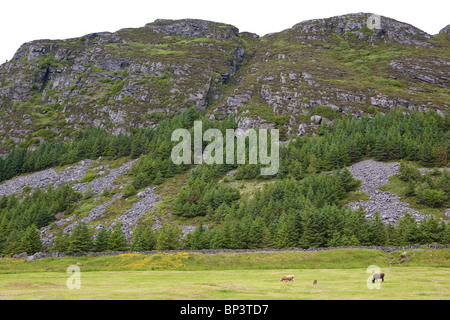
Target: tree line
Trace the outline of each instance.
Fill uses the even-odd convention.
[[[317,137],[303,136],[290,141],[286,147],[280,148],[280,166],[277,176],[281,178],[291,175],[296,179],[301,179],[309,174],[341,168],[366,158],[373,158],[378,161],[404,160],[416,162],[425,167],[448,166],[450,157],[450,116],[447,111],[444,118],[433,110],[425,112],[412,111],[407,113],[397,110],[384,114],[378,113],[374,116],[363,114],[359,120],[349,116],[334,120],[333,124],[329,125],[325,123],[318,129]],[[259,167],[250,165],[239,165],[236,179],[263,179],[268,177],[259,176]]]
[[[55,215],[60,212],[64,212],[69,215],[76,207],[82,197],[81,193],[73,190],[70,185],[66,184],[58,187],[49,186],[45,191],[37,188],[32,192],[26,189],[27,193],[21,198],[15,195],[4,196],[0,198],[0,255],[9,255],[24,252],[33,253],[41,250],[41,244],[38,229],[47,226],[55,221]]]
[[[411,160],[428,167],[448,165],[449,139],[449,116],[442,117],[434,111],[405,113],[394,111],[384,115],[378,114],[372,117],[364,115],[359,120],[349,116],[337,120],[331,125],[322,125],[315,137],[299,137],[280,149],[280,170],[275,177],[259,176],[259,166],[244,165],[202,165],[191,171],[187,185],[176,195],[172,208],[174,214],[186,217],[204,216],[208,226],[201,226],[183,239],[180,228],[170,224],[155,232],[147,225],[137,229],[131,243],[124,243],[119,230],[101,231],[107,235],[95,234],[88,226],[72,235],[57,234],[57,247],[64,252],[80,252],[86,250],[109,250],[139,248],[156,249],[197,248],[238,248],[271,247],[277,248],[349,245],[398,245],[435,242],[448,243],[449,227],[433,218],[417,223],[407,212],[396,226],[384,223],[377,214],[373,220],[365,219],[364,210],[349,210],[343,205],[349,192],[359,187],[345,166],[368,157],[382,161],[393,160]],[[180,128],[192,128],[193,120],[202,119],[203,128],[236,129],[237,125],[232,117],[219,122],[200,117],[193,107],[178,116],[163,121],[155,128],[134,129],[130,134],[111,135],[106,129],[90,127],[78,133],[71,143],[45,141],[34,151],[16,147],[6,158],[0,158],[0,181],[17,175],[51,166],[73,163],[83,159],[95,159],[100,156],[116,158],[124,156],[140,157],[131,170],[132,182],[123,190],[128,196],[149,185],[155,185],[192,167],[185,165],[173,165],[170,154],[175,142],[171,141],[171,131]],[[36,191],[19,199],[14,195],[0,199],[0,252],[4,255],[18,253],[32,243],[23,239],[36,239],[36,230],[52,223],[57,212],[70,213],[81,201],[82,195],[65,186]],[[401,178],[411,186],[409,192],[428,205],[435,206],[445,204],[448,199],[448,173],[418,176],[416,171],[401,164]],[[251,198],[241,195],[239,191],[226,182],[225,172],[236,169],[234,180],[257,179],[272,179],[262,190],[257,190]]]
[[[306,248],[347,246],[404,246],[412,244],[426,244],[433,243],[450,244],[450,225],[433,217],[417,222],[410,213],[406,212],[395,225],[384,222],[377,212],[372,219],[367,219],[363,208],[352,210],[342,205],[349,192],[359,187],[359,182],[349,175],[346,168],[334,172],[318,174],[298,181],[292,178],[280,179],[264,184],[263,188],[255,192],[252,197],[244,196],[215,204],[217,208],[210,208],[206,215],[208,226],[202,224],[184,237],[179,226],[172,224],[165,224],[161,229],[153,230],[150,224],[143,223],[136,227],[131,241],[127,244],[123,236],[120,241],[114,240],[121,237],[120,227],[107,231],[102,228],[94,238],[94,229],[86,226],[77,225],[70,235],[57,234],[53,250],[61,252],[74,253],[93,251],[140,251],[186,249],[192,250],[207,249]],[[202,166],[194,176],[200,179],[208,176],[207,172],[211,168]],[[79,228],[84,228],[84,232],[75,232]],[[61,247],[62,239],[66,239],[65,245]]]

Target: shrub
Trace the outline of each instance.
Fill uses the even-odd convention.
[[[97,176],[96,174],[92,173],[88,173],[79,181],[82,183],[88,183],[94,180]]]
[[[431,189],[427,189],[423,191],[423,196],[424,202],[428,205],[432,207],[436,207],[443,203],[443,197],[441,192],[437,190]]]
[[[406,182],[411,181],[417,181],[421,178],[421,174],[419,170],[411,165],[408,164],[401,160],[399,168],[399,173],[400,171],[399,177],[401,180]]]
[[[53,131],[54,130],[48,129],[41,129],[36,132],[36,136],[41,137],[48,140],[56,136],[58,134]]]
[[[137,191],[134,187],[132,183],[128,184],[123,188],[123,196],[124,198],[128,198],[136,194],[137,192]]]

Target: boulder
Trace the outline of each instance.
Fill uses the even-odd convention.
[[[22,253],[13,255],[12,258],[26,258],[28,256],[26,252],[24,252]]]
[[[317,124],[321,124],[322,120],[322,117],[317,115],[312,115],[314,116],[311,116],[310,120],[316,123]]]

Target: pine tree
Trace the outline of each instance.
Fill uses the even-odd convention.
[[[263,236],[264,223],[262,218],[261,217],[257,217],[253,222],[249,230],[248,241],[248,248],[252,249],[261,248],[262,244]]]
[[[433,217],[429,217],[428,219],[422,220],[419,226],[420,231],[421,235],[421,243],[427,244],[432,243],[437,243],[441,242],[442,238],[443,231],[445,230],[442,225],[442,224],[439,223],[437,219]]]
[[[403,216],[398,220],[397,224],[397,228],[399,239],[399,245],[407,245],[414,244],[418,243],[421,237],[420,232],[417,223],[412,215],[407,211],[405,211]]]
[[[175,225],[169,224],[159,229],[157,237],[156,250],[178,250],[181,245],[180,241],[181,233],[181,228]]]
[[[269,226],[264,225],[261,238],[261,247],[264,248],[272,248],[273,246],[273,235],[272,237],[273,232],[271,232],[271,228],[267,227]]]
[[[102,226],[98,232],[96,236],[95,241],[94,250],[97,252],[104,252],[108,250],[108,240],[110,236],[111,232],[111,230],[106,228],[107,227]]]
[[[55,235],[54,243],[52,247],[52,252],[58,252],[62,253],[66,252],[69,246],[69,234],[63,232],[63,229],[58,229],[58,230]]]
[[[423,165],[427,167],[431,167],[435,165],[437,161],[435,151],[429,142],[424,142],[420,147],[419,156],[420,154],[420,161]]]
[[[387,239],[387,245],[392,246],[396,246],[400,245],[400,241],[398,232],[395,226],[390,223],[388,223],[386,227]]]
[[[361,182],[358,180],[353,178],[353,175],[347,167],[344,167],[339,173],[338,175],[346,192],[353,191],[357,189],[360,185]]]
[[[50,211],[46,208],[41,208],[38,213],[37,218],[35,221],[37,228],[41,228],[48,225],[50,222],[54,220],[54,218]]]
[[[20,247],[20,242],[24,232],[22,230],[16,229],[12,229],[8,236],[7,237],[4,246],[4,254],[9,255],[17,254],[23,252],[21,246]]]
[[[42,243],[39,232],[38,231],[35,225],[32,225],[27,228],[23,237],[20,242],[21,251],[25,252],[29,255],[33,254],[42,250]]]
[[[438,147],[437,147],[435,152],[436,154],[436,159],[440,166],[447,166],[449,163],[447,156],[447,152],[444,146],[440,146]]]
[[[416,195],[416,189],[414,181],[411,180],[405,188],[404,191],[405,196],[407,197],[411,197]]]
[[[319,228],[316,220],[314,216],[314,212],[310,212],[311,209],[305,209],[302,218],[303,223],[302,224],[302,234],[299,240],[299,245],[301,248],[318,247],[320,246],[320,243],[325,239],[321,239],[321,235],[319,232]]]
[[[327,247],[338,247],[347,245],[348,241],[348,239],[344,236],[338,232],[334,232],[336,233],[333,233],[330,239],[327,243]]]
[[[386,245],[387,239],[387,234],[386,227],[378,211],[376,211],[374,215],[374,219],[372,221],[372,234],[371,241],[372,245],[381,246],[382,246]]]
[[[108,250],[115,251],[126,251],[128,248],[126,241],[126,239],[122,231],[122,228],[120,223],[114,225],[112,231],[109,236],[108,239]]]
[[[214,228],[212,232],[212,237],[211,235],[210,243],[209,247],[212,249],[220,249],[225,248],[225,241],[224,232],[222,228]]]
[[[91,251],[93,246],[91,238],[90,230],[86,223],[80,222],[76,224],[69,237],[69,245],[66,253],[83,253]]]
[[[162,184],[164,182],[163,177],[161,171],[158,170],[157,172],[154,180],[153,183],[156,185]]]
[[[148,232],[149,227],[144,225],[139,225],[134,233],[134,235],[132,243],[129,250],[138,252],[151,250],[151,246],[148,235],[149,230]]]
[[[361,153],[358,147],[356,142],[353,140],[351,140],[347,142],[347,151],[350,161],[350,162],[354,162],[358,161],[361,157]]]
[[[374,156],[377,161],[385,161],[389,159],[389,154],[387,146],[387,142],[385,134],[381,134],[377,137],[373,152]]]
[[[442,241],[441,239],[442,244],[450,244],[450,223],[449,223],[447,224],[446,224],[445,228],[442,233]]]
[[[207,230],[203,225],[201,225],[195,229],[190,238],[189,245],[190,249],[192,250],[196,250],[207,249],[209,246],[209,240]]]
[[[230,247],[233,249],[245,249],[246,247],[246,236],[244,233],[244,229],[242,224],[240,220],[235,220],[231,223],[230,232],[230,237],[231,235],[230,242]]]
[[[110,192],[108,188],[106,187],[104,187],[104,188],[101,195],[105,197],[109,196],[110,194]]]
[[[361,245],[361,244],[358,238],[353,234],[348,240],[346,245],[349,246],[357,246]]]
[[[275,247],[280,249],[285,248],[289,248],[294,246],[294,242],[291,242],[291,238],[289,232],[289,228],[287,218],[287,214],[283,213],[280,218],[277,229],[277,233],[275,243]]]
[[[441,205],[443,201],[443,196],[441,191],[433,189],[425,189],[423,192],[422,196],[425,203],[426,204],[432,207],[437,207]]]
[[[388,151],[389,159],[399,159],[403,158],[404,154],[402,146],[402,142],[400,134],[394,130],[389,130],[388,137]]]

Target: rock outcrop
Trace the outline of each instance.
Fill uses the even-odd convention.
[[[130,28],[117,31],[92,33],[78,38],[59,40],[38,40],[23,44],[17,51],[12,60],[0,66],[0,152],[6,152],[14,145],[32,146],[31,140],[39,137],[39,130],[45,128],[53,130],[58,137],[90,125],[101,126],[111,123],[115,134],[126,131],[130,127],[154,126],[162,117],[154,116],[161,113],[170,116],[192,105],[211,118],[220,119],[231,114],[238,120],[244,117],[246,125],[282,128],[291,135],[302,134],[317,125],[310,117],[314,115],[314,108],[324,106],[358,117],[371,106],[379,109],[405,108],[421,110],[449,108],[445,96],[448,92],[450,65],[447,54],[449,43],[445,37],[434,37],[408,24],[380,16],[380,27],[371,29],[367,25],[371,13],[357,13],[323,19],[317,19],[301,22],[286,30],[260,37],[227,24],[194,19],[174,20],[157,20],[140,28]],[[449,34],[447,25],[440,34]]]

